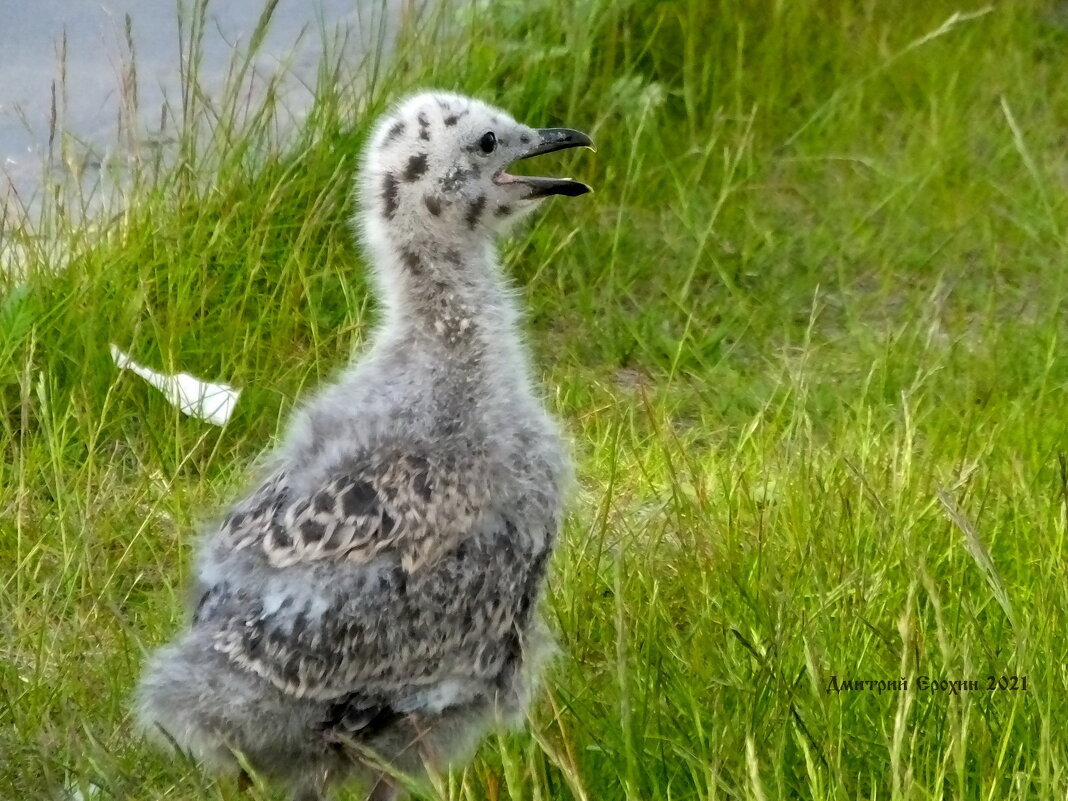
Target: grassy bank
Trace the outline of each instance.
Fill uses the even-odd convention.
[[[217,113],[191,91],[181,159],[173,167],[144,161],[121,214],[86,231],[50,215],[54,246],[16,229],[28,280],[4,279],[0,316],[0,799],[55,798],[68,788],[99,786],[101,798],[242,798],[234,786],[206,781],[193,766],[152,752],[129,733],[128,697],[144,654],[179,626],[194,526],[240,488],[248,465],[278,432],[296,396],[329,376],[360,343],[375,315],[348,228],[350,177],[370,121],[395,96],[430,85],[483,96],[535,125],[567,124],[593,133],[599,153],[569,158],[568,171],[596,186],[596,195],[550,209],[506,248],[507,262],[530,309],[528,331],[551,401],[575,439],[580,481],[545,608],[562,646],[529,733],[495,740],[442,791],[455,799],[1063,799],[1068,791],[1068,553],[1068,445],[1065,352],[1068,10],[1054,2],[1010,2],[988,9],[949,3],[536,1],[446,11],[405,29],[395,55],[354,70],[325,64],[322,96],[299,130],[279,135],[262,111]],[[245,387],[236,418],[222,431],[183,417],[110,363],[110,341],[147,363]],[[907,680],[907,689],[827,691],[833,680]],[[979,682],[963,691],[921,689],[920,677]],[[987,676],[1027,676],[1027,689],[987,689]]]

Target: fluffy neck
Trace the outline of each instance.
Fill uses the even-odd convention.
[[[447,371],[451,366],[461,370],[472,380],[489,380],[504,388],[509,385],[529,389],[529,369],[518,331],[518,311],[499,267],[494,244],[486,238],[448,238],[423,230],[404,237],[382,226],[370,226],[364,229],[365,240],[372,262],[382,321],[375,342],[392,342],[426,351]]]

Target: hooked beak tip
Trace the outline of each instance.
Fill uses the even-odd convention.
[[[592,139],[583,132],[568,128],[545,128],[536,130],[538,140],[521,158],[526,158],[565,149],[579,147],[594,148]]]

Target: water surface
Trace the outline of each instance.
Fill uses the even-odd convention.
[[[103,164],[134,142],[166,138],[165,104],[177,111],[181,100],[179,14],[189,19],[190,5],[172,0],[0,0],[0,208],[15,199],[21,207],[32,207],[48,177],[57,171],[74,172],[82,185],[95,181]],[[392,36],[405,0],[279,0],[263,43],[253,61],[259,85],[278,77],[282,90],[280,112],[297,118],[310,104],[325,43],[344,43],[345,57],[352,61]],[[208,5],[199,70],[200,81],[211,96],[221,94],[235,52],[246,48],[264,7],[264,0],[216,0]],[[136,91],[131,87],[131,63],[136,67]]]

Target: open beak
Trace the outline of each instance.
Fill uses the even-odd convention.
[[[503,172],[497,181],[504,183],[518,183],[531,188],[527,198],[537,198],[553,195],[578,196],[590,192],[591,188],[583,183],[566,178],[557,178],[526,176],[513,176]],[[589,136],[579,131],[566,128],[546,128],[537,130],[538,140],[517,160],[522,160],[543,154],[576,147],[584,147],[593,148],[593,143]]]

